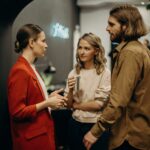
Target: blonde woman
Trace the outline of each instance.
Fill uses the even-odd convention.
[[[86,33],[79,39],[77,47],[77,55],[76,53],[77,62],[76,67],[69,73],[66,87],[65,92],[68,98],[68,107],[73,109],[73,112],[72,117],[69,123],[69,140],[69,146],[70,150],[84,150],[85,148],[83,142],[83,137],[86,132],[92,127],[94,123],[96,123],[97,119],[101,113],[107,101],[109,95],[110,87],[111,89],[110,76],[111,78],[110,72],[106,67],[106,59],[104,55],[104,49],[101,43],[101,41],[99,37],[91,33]],[[106,139],[104,144],[102,139],[93,145],[92,149],[99,149],[103,146],[107,147],[107,141]]]

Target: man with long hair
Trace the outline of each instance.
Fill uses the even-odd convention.
[[[113,42],[118,42],[119,44],[113,52],[113,61],[115,61],[112,73],[112,87],[108,103],[106,107],[100,116],[97,122],[85,136],[83,140],[85,147],[89,150],[91,146],[95,143],[105,130],[111,129],[111,135],[109,147],[110,150],[114,149],[117,150],[150,150],[150,100],[149,102],[150,94],[150,53],[147,48],[145,48],[143,44],[138,41],[138,38],[146,34],[147,31],[141,16],[137,8],[131,5],[125,4],[114,8],[110,11],[110,15],[108,21],[108,25],[106,30],[110,33],[110,40]]]

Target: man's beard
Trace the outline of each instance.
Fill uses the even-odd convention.
[[[120,33],[116,34],[114,39],[112,39],[112,43],[121,43],[123,35],[123,32],[118,32]]]

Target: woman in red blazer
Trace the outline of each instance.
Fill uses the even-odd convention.
[[[12,68],[9,75],[8,82],[8,100],[9,108],[11,123],[11,127],[13,143],[13,150],[55,150],[54,131],[54,126],[53,121],[50,114],[50,108],[55,109],[59,108],[65,104],[66,98],[58,94],[59,90],[54,92],[48,96],[45,86],[41,78],[37,72],[34,65],[34,61],[39,57],[44,56],[47,46],[45,35],[43,31],[39,26],[31,24],[25,24],[18,32],[16,38],[15,47],[15,51],[21,54],[14,66]]]

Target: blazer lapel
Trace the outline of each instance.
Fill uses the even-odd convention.
[[[35,73],[30,65],[24,57],[20,56],[18,60],[19,61],[25,64],[28,69],[32,75],[32,76],[34,80],[37,84],[37,86],[38,86],[43,97],[44,100],[45,98],[45,96],[42,88]]]

